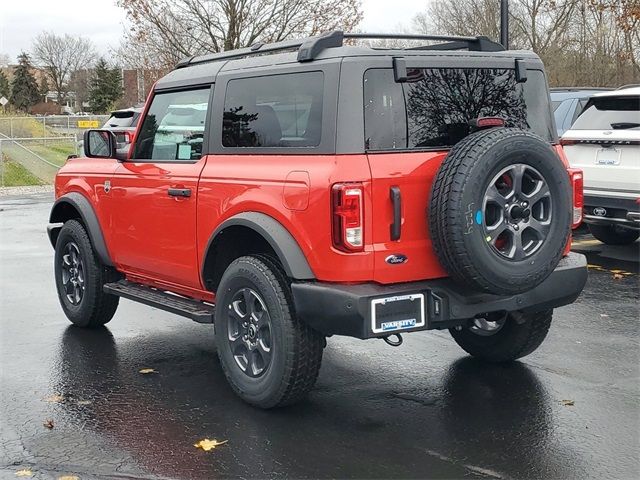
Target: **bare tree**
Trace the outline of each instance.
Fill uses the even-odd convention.
[[[616,86],[627,83],[639,83],[640,76],[640,0],[510,0],[510,48],[532,49],[543,59],[551,85],[567,85]],[[427,33],[470,35],[486,35],[494,39],[499,40],[499,0],[433,0],[426,12],[417,16],[412,24],[416,30]]]
[[[78,37],[67,34],[60,36],[50,32],[44,32],[37,36],[33,43],[33,54],[38,63],[45,68],[52,88],[57,93],[59,105],[64,105],[69,89],[69,84],[72,74],[81,69],[89,68],[95,55],[94,47],[91,41],[83,37]]]
[[[272,42],[296,36],[311,35],[338,28],[349,30],[355,27],[362,19],[360,0],[117,0],[118,5],[124,8],[131,25],[125,36],[123,50],[133,47],[138,54],[152,59],[155,68],[173,66],[179,59],[198,53],[216,52],[249,46],[259,41]]]

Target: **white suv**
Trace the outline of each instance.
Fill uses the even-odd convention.
[[[583,111],[569,130],[562,136],[562,145],[572,167],[582,169],[584,173],[584,219],[594,237],[605,243],[618,245],[632,243],[640,237],[640,87],[633,87],[596,94],[590,98]]]

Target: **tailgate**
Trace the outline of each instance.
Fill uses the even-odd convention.
[[[563,138],[564,151],[572,167],[582,169],[584,173],[584,187],[586,191],[593,190],[604,190],[612,192],[629,193],[639,191],[638,180],[640,176],[640,131],[610,131],[604,140],[602,131],[570,131]]]
[[[374,280],[381,283],[401,282],[446,277],[446,273],[439,263],[432,247],[428,229],[428,205],[431,187],[438,169],[447,152],[403,152],[401,153],[368,153],[368,159],[372,176],[372,206],[373,216],[372,235],[374,255]],[[392,225],[394,221],[394,205],[390,195],[393,187],[400,197],[400,234],[398,240],[392,240]]]

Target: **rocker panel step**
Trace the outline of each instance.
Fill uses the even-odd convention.
[[[116,282],[105,284],[103,288],[105,293],[112,294],[185,317],[189,318],[199,323],[213,323],[215,307],[211,305],[195,300],[179,296],[140,284],[134,283],[124,280]]]

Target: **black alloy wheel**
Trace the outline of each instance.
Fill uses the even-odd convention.
[[[248,376],[253,378],[261,376],[268,368],[271,362],[272,352],[271,321],[269,313],[263,299],[254,289],[244,287],[236,291],[227,307],[228,316],[227,329],[227,336],[234,359],[240,369]]]
[[[527,164],[519,163],[510,165],[502,170],[491,180],[484,195],[483,212],[483,223],[487,241],[498,255],[511,260],[520,261],[532,255],[539,250],[548,237],[553,213],[553,202],[547,182],[538,170]]]
[[[81,303],[84,295],[85,283],[84,268],[79,249],[75,242],[69,241],[63,248],[62,263],[61,261],[62,282],[67,300],[75,307]]]

